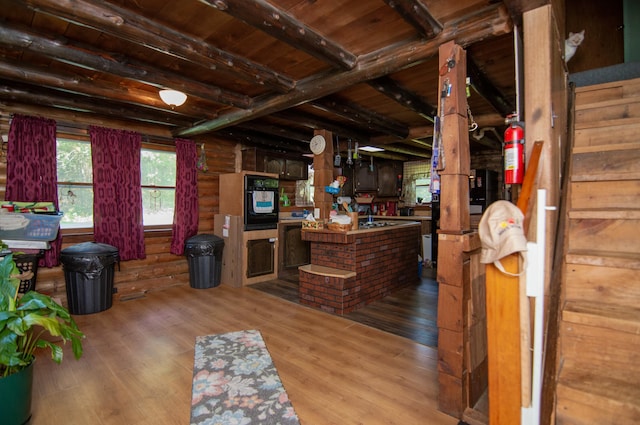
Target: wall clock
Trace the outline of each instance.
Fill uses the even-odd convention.
[[[316,135],[311,139],[310,144],[310,148],[312,152],[316,155],[318,155],[325,151],[326,145],[326,141],[324,137],[320,135]]]

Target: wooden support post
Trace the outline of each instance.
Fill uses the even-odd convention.
[[[439,113],[442,120],[443,150],[440,154],[444,158],[445,168],[439,172],[441,177],[440,216],[440,232],[459,234],[470,230],[469,197],[470,154],[468,130],[466,88],[466,52],[452,41],[440,46],[440,58],[439,95],[448,87],[447,94],[441,99]]]
[[[438,350],[439,410],[459,418],[468,405],[469,397],[468,343],[469,339],[467,311],[470,295],[469,254],[464,252],[470,228],[469,201],[469,184],[470,162],[466,101],[466,52],[452,41],[440,46],[439,53],[440,74],[438,91],[440,98],[439,115],[442,121],[442,148],[440,155],[444,157],[445,167],[440,172],[441,183],[440,208],[440,227],[438,234],[437,278],[439,285],[438,312],[438,323],[439,333]]]
[[[314,155],[313,167],[314,165],[314,207],[320,209],[320,219],[328,219],[331,208],[334,201],[333,196],[325,191],[325,186],[328,186],[333,180],[333,137],[332,132],[325,130],[318,130],[313,134],[323,136],[326,141],[326,148],[320,155]]]

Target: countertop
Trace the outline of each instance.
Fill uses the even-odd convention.
[[[280,217],[279,220],[279,222],[284,222],[288,223],[295,222],[301,222],[305,220],[303,217]]]
[[[431,216],[424,215],[404,216],[381,216],[375,215],[373,220],[401,220],[418,221],[431,220]],[[368,216],[362,216],[366,218]]]
[[[432,216],[388,216],[376,215],[373,216],[374,220],[382,221],[387,220],[393,220],[416,221],[430,221]],[[279,222],[291,223],[292,222],[301,222],[305,220],[303,217],[279,216]],[[358,220],[367,220],[368,216],[366,215],[360,215]]]
[[[345,231],[332,230],[327,228],[319,229],[312,229],[304,228],[303,231],[318,233],[334,233],[347,235],[364,233],[373,232],[378,232],[407,227],[414,226],[419,226],[421,225],[419,221],[413,221],[393,222],[396,220],[387,220],[392,223],[387,225],[382,226],[372,227],[361,227],[357,230],[351,230],[344,232]],[[382,222],[386,222],[386,220],[374,220],[374,222]]]

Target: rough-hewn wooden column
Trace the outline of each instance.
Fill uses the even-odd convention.
[[[333,180],[333,143],[332,132],[325,130],[316,130],[313,135],[320,135],[324,137],[326,141],[326,147],[323,153],[314,156],[313,167],[314,165],[314,207],[320,209],[320,219],[328,219],[331,208],[334,200],[332,195],[325,192],[325,186],[329,185]]]
[[[470,383],[467,358],[469,342],[468,322],[466,314],[470,293],[469,255],[464,252],[470,230],[469,199],[469,185],[470,163],[466,98],[466,52],[452,41],[439,47],[439,112],[442,128],[444,169],[440,170],[441,186],[440,204],[441,212],[438,239],[437,279],[439,284],[438,317],[439,338],[438,343],[439,409],[451,415],[460,418],[468,404]]]

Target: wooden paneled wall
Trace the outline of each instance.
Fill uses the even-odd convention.
[[[570,32],[579,32],[585,29],[585,39],[578,48],[573,58],[568,62],[567,66],[570,73],[584,71],[624,63],[624,35],[623,0],[617,0],[603,1],[599,0],[565,0],[566,8],[566,19],[565,26],[566,30],[561,39],[567,38]]]
[[[145,232],[145,242],[146,258],[142,260],[122,261],[115,269],[114,287],[117,291],[114,297],[133,297],[140,296],[146,292],[189,282],[188,265],[185,257],[170,254],[171,230]],[[237,163],[236,154],[239,150],[234,142],[210,138],[197,138],[198,149],[204,144],[209,170],[205,173],[198,173],[199,211],[199,233],[213,233],[214,225],[214,216],[219,210],[219,174],[236,172]],[[64,273],[61,266],[51,268],[39,267],[36,283],[36,287],[39,291],[51,294],[57,297],[65,304],[66,294]],[[149,135],[149,128],[137,129],[122,123],[115,122],[103,123],[98,125],[114,128],[124,128],[139,132],[150,142],[155,143],[153,138],[158,138],[159,142],[171,144],[171,137],[160,131]],[[93,234],[67,234],[63,232],[63,249],[74,244],[93,240]],[[86,128],[90,123],[72,123],[76,130],[69,130],[67,124],[61,124],[66,117],[57,115],[53,117],[58,123],[58,132],[70,131],[81,136],[82,131],[86,134]],[[6,158],[2,157],[0,164],[0,198],[4,199],[6,184]],[[0,119],[0,135],[8,135],[10,114],[3,110]],[[47,116],[43,110],[33,111],[33,115]],[[28,116],[30,111],[18,111]]]

